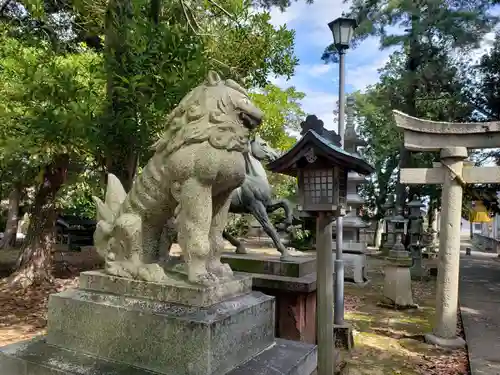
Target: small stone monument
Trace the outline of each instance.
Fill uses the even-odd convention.
[[[211,71],[206,82],[189,93],[167,119],[167,129],[155,146],[156,151],[128,193],[124,192],[118,180],[110,174],[105,203],[96,198],[100,219],[94,236],[97,249],[106,259],[106,270],[83,272],[80,277],[80,287],[49,296],[47,336],[0,348],[0,367],[2,375],[82,375],[93,374],[141,375],[152,374],[175,375],[310,374],[316,369],[316,347],[310,344],[274,339],[274,298],[251,290],[251,277],[234,274],[229,266],[220,262],[220,255],[223,251],[222,232],[226,223],[231,191],[243,183],[245,176],[244,153],[248,144],[249,131],[259,125],[263,115],[251,102],[245,90],[232,80],[223,80]],[[177,226],[180,243],[186,263],[174,264],[160,262],[164,227],[173,216]]]

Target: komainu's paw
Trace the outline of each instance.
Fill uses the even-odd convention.
[[[228,264],[225,264],[221,263],[219,259],[212,259],[212,260],[208,262],[207,267],[208,271],[214,274],[221,279],[231,279],[233,276],[233,272]]]
[[[163,268],[159,264],[155,263],[149,264],[144,264],[138,267],[137,274],[137,278],[141,280],[152,282],[160,283],[166,280],[167,276]]]
[[[240,245],[236,247],[236,249],[235,253],[238,254],[248,254],[248,252],[244,245],[242,244],[240,244]]]
[[[215,274],[213,274],[208,272],[204,274],[197,274],[189,277],[189,281],[196,284],[200,284],[206,286],[212,286],[218,283],[219,281]]]
[[[136,270],[127,262],[121,261],[107,261],[106,264],[105,268],[106,272],[107,273],[111,275],[126,278],[135,278],[134,275]]]
[[[189,282],[203,285],[207,286],[211,286],[220,282],[215,274],[208,271],[206,266],[204,260],[192,260],[187,266],[187,270],[188,278]]]

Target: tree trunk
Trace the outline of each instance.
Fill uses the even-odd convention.
[[[53,163],[46,167],[43,176],[43,180],[36,193],[34,203],[30,212],[30,221],[25,241],[21,250],[21,254],[17,262],[17,269],[11,276],[9,280],[10,285],[24,288],[46,282],[53,282],[52,271],[52,250],[55,243],[55,225],[58,213],[55,203],[55,197],[57,193],[66,181],[69,162],[69,155],[61,155],[56,158]]]
[[[8,198],[9,201],[8,206],[8,211],[6,227],[4,232],[4,236],[0,242],[0,249],[3,249],[11,247],[15,247],[16,242],[16,238],[18,226],[18,217],[19,209],[21,194],[21,190],[20,186],[15,186],[11,191]]]
[[[113,173],[120,181],[126,192],[130,191],[137,169],[137,153],[130,151],[123,151],[117,155],[121,157],[117,157],[116,155],[110,156],[109,161],[108,173]]]
[[[410,38],[407,65],[407,69],[409,76],[409,84],[405,94],[405,101],[406,113],[411,116],[417,116],[416,99],[418,84],[416,77],[416,73],[421,63],[420,48],[417,28],[420,21],[420,16],[417,14],[412,14],[411,19]],[[401,210],[405,207],[406,199],[406,186],[400,182],[400,177],[396,187],[396,207]],[[400,149],[399,176],[401,175],[401,168],[409,168],[411,161],[411,152],[406,149],[403,142]]]
[[[434,205],[432,201],[431,203],[428,210],[427,217],[428,221],[427,226],[427,230],[429,231],[433,229],[434,224],[436,220],[436,213],[437,209],[434,208]]]
[[[382,219],[378,219],[376,223],[376,226],[374,240],[374,245],[376,248],[380,248],[382,241],[382,234],[384,230],[384,220]]]

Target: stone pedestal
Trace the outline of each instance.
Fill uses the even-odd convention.
[[[241,274],[233,280],[211,288],[191,285],[180,280],[165,284],[159,284],[108,276],[102,272],[82,272],[80,279],[80,289],[69,290],[50,296],[49,303],[47,335],[42,338],[0,348],[0,368],[10,368],[5,374],[13,375],[44,374],[131,374],[200,375],[253,374],[256,368],[275,355],[298,359],[292,369],[289,363],[275,363],[280,372],[300,371],[308,375],[314,370],[316,350],[313,345],[283,341],[277,342],[274,337],[274,298],[251,290],[251,278]]]
[[[276,336],[283,339],[301,341],[316,344],[316,261],[314,257],[306,256],[302,257],[291,257],[286,260],[282,260],[277,256],[254,254],[245,254],[225,253],[221,259],[223,263],[227,263],[235,270],[248,273],[253,279],[253,290],[262,292],[276,298]]]
[[[420,248],[416,248],[411,250],[412,259],[412,263],[413,263],[410,269],[411,278],[414,280],[421,280],[427,278],[429,274],[428,270],[426,268],[423,263],[422,254],[422,249]]]
[[[410,267],[411,265],[411,259],[407,257],[408,258],[389,258],[390,263],[384,267],[384,287],[383,292],[384,298],[388,301],[385,301],[397,308],[408,308],[415,307],[412,296]]]
[[[348,282],[353,282],[359,285],[364,285],[368,280],[366,266],[366,256],[364,252],[349,250],[343,252],[344,270],[344,280]],[[334,260],[336,259],[336,255],[334,252],[333,255]],[[335,243],[332,245],[335,246]]]

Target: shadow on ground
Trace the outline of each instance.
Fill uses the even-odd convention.
[[[445,351],[425,343],[423,335],[431,331],[432,320],[434,315],[435,295],[435,280],[412,282],[414,300],[420,307],[419,309],[401,310],[390,309],[378,305],[382,295],[383,287],[383,271],[384,261],[380,259],[369,259],[369,275],[371,282],[363,288],[347,285],[345,294],[350,297],[354,296],[359,302],[346,313],[346,318],[353,326],[355,333],[355,347],[345,369],[343,374],[354,375],[390,375],[394,374],[413,375],[421,374],[432,375],[457,375],[468,374],[468,360],[466,350]]]
[[[93,248],[85,248],[80,252],[70,252],[58,250],[54,252],[54,263],[53,274],[55,278],[55,283],[51,285],[41,285],[22,290],[12,289],[7,283],[6,277],[11,273],[19,253],[18,249],[0,251],[0,277],[4,277],[0,282],[0,346],[31,338],[39,334],[43,334],[46,324],[47,303],[49,295],[70,288],[77,287],[79,273],[86,270],[102,268],[103,263],[102,259]]]

